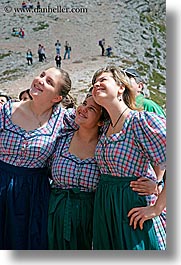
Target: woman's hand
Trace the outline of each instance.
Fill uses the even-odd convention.
[[[146,207],[140,207],[131,209],[128,214],[128,217],[130,217],[130,221],[129,224],[130,226],[133,225],[133,228],[136,229],[139,224],[141,230],[143,229],[143,225],[145,221],[151,219],[156,216],[157,216],[155,209],[155,206],[148,206]]]
[[[132,190],[138,192],[138,194],[144,196],[142,195],[146,196],[144,195],[158,194],[158,188],[156,183],[152,180],[144,177],[141,177],[139,178],[135,181],[131,181],[130,184],[130,188],[131,186]]]
[[[130,219],[130,226],[133,225],[133,228],[136,229],[139,224],[141,230],[143,229],[143,225],[145,221],[160,215],[160,214],[166,206],[166,180],[163,189],[159,195],[155,203],[156,204],[152,206],[140,207],[136,207],[130,210],[128,214],[128,216]]]

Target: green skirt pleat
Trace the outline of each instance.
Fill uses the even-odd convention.
[[[135,177],[117,177],[109,175],[101,175],[100,182],[96,191],[95,197],[94,210],[93,233],[93,249],[98,250],[159,250],[158,240],[154,229],[152,220],[147,220],[144,224],[144,229],[140,231],[140,228],[133,229],[133,227],[129,225],[129,219],[127,215],[130,210],[135,207],[143,207],[147,205],[146,201],[145,196],[140,196],[129,187],[131,180],[135,180]]]
[[[86,192],[79,191],[78,189],[64,190],[53,188],[51,192],[49,204],[48,227],[48,243],[49,249],[54,250],[88,250],[92,249],[93,227],[93,213],[94,197],[94,193]]]

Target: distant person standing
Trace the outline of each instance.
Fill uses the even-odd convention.
[[[106,49],[106,54],[109,58],[111,56],[112,52],[112,48],[109,44],[108,47]]]
[[[148,98],[146,98],[148,94],[147,90],[145,83],[143,79],[140,75],[135,69],[131,68],[128,68],[124,70],[130,81],[132,89],[132,91],[135,96],[136,102],[136,106],[139,107],[143,107],[145,111],[154,112],[161,116],[166,117],[166,114],[162,108],[162,107],[152,100]]]
[[[42,49],[42,45],[40,43],[38,46],[38,50],[39,62],[43,62]]]
[[[45,47],[42,45],[41,48],[42,60],[45,61],[46,61]]]
[[[71,47],[68,42],[68,41],[65,41],[65,47],[64,45],[65,49],[64,58],[65,60],[67,55],[69,60],[70,58]]]
[[[62,59],[60,55],[58,53],[55,57],[56,64],[57,68],[61,68],[61,61]]]
[[[59,54],[60,55],[61,48],[61,44],[58,39],[57,42],[55,44],[56,50],[56,54]]]
[[[41,8],[40,1],[38,1],[37,4],[37,9],[40,9]]]
[[[32,65],[33,61],[33,57],[31,49],[28,49],[26,54],[26,58],[28,63],[28,65]]]
[[[101,48],[101,55],[104,56],[105,50],[105,39],[104,38],[100,40],[99,41],[99,45]]]

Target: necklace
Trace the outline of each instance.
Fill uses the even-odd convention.
[[[32,107],[30,103],[30,107],[32,114],[33,112],[33,115],[38,122],[38,127],[43,127],[41,126],[45,123],[39,119],[37,115],[36,115],[32,109]]]
[[[42,122],[41,122],[33,111],[31,108],[31,112],[32,111],[34,117],[35,117],[38,122],[38,127],[42,127]]]
[[[124,113],[128,108],[127,106],[122,113],[121,113],[116,122],[113,126],[112,121],[111,122],[111,127],[114,128],[115,128],[121,118]]]

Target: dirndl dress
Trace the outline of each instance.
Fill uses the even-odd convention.
[[[149,178],[156,181],[156,176],[151,165],[159,165],[164,167],[166,163],[166,129],[165,118],[153,113],[145,112],[131,111],[127,117],[120,132],[107,136],[106,133],[109,126],[106,125],[103,133],[98,143],[95,156],[101,172],[100,181],[96,190],[94,206],[93,231],[93,248],[96,250],[166,250],[166,209],[163,210],[160,215],[144,222],[144,227],[141,231],[139,226],[135,229],[129,225],[128,213],[132,208],[148,206],[154,205],[157,199],[156,195],[143,196],[139,195],[129,187],[131,180],[135,180],[140,177]]]
[[[48,206],[50,190],[50,186],[47,173],[48,173],[48,168],[29,168],[19,167],[7,164],[4,162],[0,161],[0,216],[0,249],[9,250],[25,250],[29,249],[34,250],[42,250],[47,249],[47,220]]]
[[[96,192],[95,200],[94,221],[94,244],[93,246],[95,250],[154,250],[160,250],[157,236],[154,227],[152,218],[144,223],[144,228],[142,231],[139,227],[135,229],[129,225],[129,219],[127,215],[130,210],[135,207],[142,207],[147,206],[145,196],[141,196],[137,193],[132,190],[129,185],[131,180],[136,180],[136,178],[130,177],[117,177],[109,175],[101,175],[100,183]],[[105,220],[102,223],[101,220]]]

